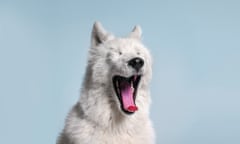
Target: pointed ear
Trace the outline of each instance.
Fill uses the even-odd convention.
[[[133,29],[131,33],[129,35],[130,38],[134,38],[140,40],[141,40],[142,31],[140,26],[136,25]]]
[[[93,26],[91,40],[91,46],[93,47],[97,46],[105,41],[107,41],[108,40],[110,35],[102,26],[100,22],[95,22]]]

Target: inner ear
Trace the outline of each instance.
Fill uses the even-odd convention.
[[[99,37],[98,35],[94,35],[94,38],[96,42],[95,44],[98,45],[101,43],[102,43],[102,41]]]
[[[129,35],[130,38],[134,38],[140,40],[141,40],[142,32],[141,27],[138,25],[136,25],[133,29],[131,33]]]

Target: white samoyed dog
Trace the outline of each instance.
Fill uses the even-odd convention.
[[[88,63],[79,101],[73,107],[66,119],[65,126],[57,141],[57,144],[153,144],[155,141],[154,131],[149,116],[149,111],[150,99],[149,84],[152,73],[152,62],[150,54],[141,41],[141,29],[139,26],[135,26],[131,33],[127,37],[121,38],[115,37],[104,29],[99,22],[96,22],[93,27],[91,41],[91,47],[89,51]]]

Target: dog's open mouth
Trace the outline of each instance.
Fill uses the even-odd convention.
[[[128,77],[128,78],[120,76],[114,76],[113,79],[113,84],[115,92],[121,104],[121,107],[124,112],[128,114],[131,114],[138,110],[138,108],[135,103],[136,96],[138,87],[141,77],[141,75],[133,75],[135,76]]]

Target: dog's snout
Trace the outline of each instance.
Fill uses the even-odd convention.
[[[139,71],[142,67],[144,64],[144,62],[142,58],[137,57],[135,58],[134,58],[129,61],[128,60],[128,65],[135,69],[137,71]]]

